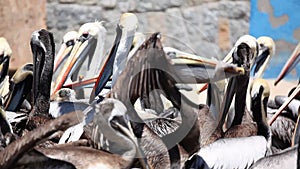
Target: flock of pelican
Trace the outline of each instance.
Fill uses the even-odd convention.
[[[298,126],[300,102],[297,97],[300,92],[299,85],[290,92],[289,96],[276,96],[274,100],[268,100],[271,92],[268,82],[262,78],[263,74],[275,52],[275,44],[270,37],[255,38],[249,35],[241,36],[226,57],[221,61],[198,56],[170,47],[163,47],[163,34],[154,33],[148,37],[141,33],[137,32],[138,20],[135,14],[123,13],[116,27],[116,34],[114,42],[107,53],[104,45],[106,30],[101,22],[86,23],[77,31],[68,32],[64,37],[60,48],[56,56],[53,34],[45,29],[38,30],[32,33],[30,44],[34,63],[28,63],[18,69],[12,77],[8,77],[9,63],[12,52],[5,38],[0,38],[0,93],[1,97],[0,116],[0,168],[11,168],[15,169],[34,168],[61,169],[72,168],[143,168],[147,169],[184,168],[206,169],[211,168],[235,169],[240,168],[300,168],[298,143],[300,131]],[[200,84],[204,84],[200,92],[207,90],[206,103],[198,103],[182,93],[182,91],[192,91],[190,84]],[[299,63],[300,45],[298,45],[276,80],[276,85]]]

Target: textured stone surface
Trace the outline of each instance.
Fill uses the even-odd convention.
[[[107,29],[106,48],[109,50],[115,38],[115,29],[121,14],[128,11],[136,13],[139,20],[139,26],[138,31],[148,35],[158,31],[162,33],[164,46],[170,46],[192,53],[208,57],[212,57],[223,58],[227,53],[238,38],[243,35],[248,33],[248,25],[250,13],[250,4],[249,0],[231,1],[227,0],[167,0],[163,1],[159,0],[100,0],[102,1],[93,0],[77,1],[72,4],[63,4],[58,1],[73,1],[71,0],[48,0],[47,11],[47,24],[49,29],[55,33],[57,43],[61,41],[62,36],[68,31],[73,30],[78,30],[81,24],[90,21],[99,20],[104,21],[104,25]]]
[[[46,21],[45,23],[46,15],[46,0],[18,1],[20,0],[1,0],[0,3],[0,37],[2,36],[6,38],[9,43],[13,53],[10,62],[10,68],[15,70],[19,67],[28,62],[32,62],[32,55],[30,47],[30,40],[32,32],[42,28],[46,28]]]
[[[49,30],[55,33],[55,41],[57,45],[56,49],[58,48],[60,43],[62,40],[63,35],[69,31],[75,30],[77,31],[80,27],[83,24],[87,22],[92,22],[97,20],[100,21],[102,17],[102,8],[98,6],[87,6],[75,4],[62,4],[58,5],[54,4],[47,4],[47,25]]]

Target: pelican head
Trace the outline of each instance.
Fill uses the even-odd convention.
[[[69,56],[72,49],[75,44],[76,39],[78,35],[79,34],[75,31],[72,31],[68,32],[64,35],[61,47],[55,58],[54,65],[54,72],[55,72],[65,59]]]
[[[93,122],[92,133],[92,141],[97,148],[102,148],[113,153],[121,154],[124,158],[134,158],[136,151],[136,145],[133,141],[135,136],[130,130],[129,121],[126,120],[126,116],[127,109],[124,104],[120,101],[115,99],[106,99],[96,105],[95,109],[95,113]],[[108,140],[108,145],[107,143]]]
[[[258,44],[256,40],[257,39],[250,35],[244,35],[240,37],[235,44],[234,47],[235,48],[232,55],[233,59],[233,63],[234,63],[245,68],[246,69],[250,69],[253,65],[253,63],[258,54],[259,50],[258,49]]]
[[[97,42],[106,39],[104,38],[105,36],[106,30],[103,26],[101,22],[92,22],[90,23],[86,23],[81,26],[78,32],[75,44],[67,60],[61,69],[61,70],[54,85],[54,88],[52,92],[52,96],[62,87],[67,79],[71,77],[71,76],[75,71],[79,71],[80,66],[82,65],[85,59],[86,59],[88,55],[89,57],[88,69],[90,69],[90,64],[92,61],[92,59],[101,57],[101,50],[102,50],[100,46],[104,44]],[[100,59],[96,62],[102,63],[101,59]],[[93,64],[94,66],[97,65],[98,67],[98,64]],[[95,58],[94,55],[98,55]]]
[[[275,54],[275,44],[272,38],[270,37],[264,36],[262,36],[258,38],[257,41],[259,45],[259,53],[257,57],[254,61],[255,62],[254,77],[259,78],[263,77],[263,73],[267,67],[271,57]]]
[[[251,104],[251,109],[253,113],[254,120],[257,121],[266,121],[267,105],[268,99],[270,95],[270,89],[268,84],[266,80],[259,78],[258,78],[254,80],[251,87],[250,86]],[[256,113],[256,112],[260,112],[261,113]]]

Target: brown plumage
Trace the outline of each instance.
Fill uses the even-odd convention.
[[[1,157],[0,162],[0,168],[8,168],[13,165],[15,161],[19,159],[25,153],[31,149],[36,145],[46,138],[53,134],[54,133],[58,130],[63,130],[80,122],[83,118],[83,114],[78,112],[73,112],[60,117],[51,121],[50,121],[44,125],[39,127],[32,131],[27,133],[27,134],[8,145],[4,150],[0,152]]]
[[[160,41],[160,33],[155,33],[147,40],[141,46],[137,51],[132,58],[128,60],[127,65],[118,79],[111,92],[111,96],[118,99],[124,103],[128,109],[128,114],[135,132],[137,138],[150,138],[153,140],[144,140],[145,144],[141,147],[147,147],[152,145],[152,142],[161,142],[160,138],[164,144],[157,145],[162,152],[162,147],[166,147],[164,151],[166,152],[168,149],[177,147],[178,142],[189,155],[195,152],[199,149],[199,135],[200,133],[195,112],[193,111],[193,107],[197,109],[198,107],[190,102],[180,93],[175,84],[180,81],[175,69],[172,66],[166,57]],[[155,130],[155,128],[151,128],[144,125],[144,121],[137,114],[133,106],[137,99],[140,97],[145,108],[150,108],[156,110],[156,107],[149,101],[149,94],[155,89],[159,90],[166,98],[172,102],[173,106],[179,110],[181,114],[182,122],[174,132],[167,133],[161,137],[153,137],[154,132],[147,132],[147,130]],[[158,157],[153,157],[151,161],[150,165],[158,167],[160,166],[164,167],[166,165],[161,161],[169,161],[168,156],[167,159],[162,159]],[[151,149],[148,147],[146,151],[151,150],[145,153],[152,154]],[[153,149],[157,149],[154,146]]]
[[[270,89],[268,84],[264,79],[256,78],[251,85],[250,89],[251,99],[251,108],[253,116],[253,122],[249,120],[245,120],[245,122],[239,125],[237,125],[233,126],[226,131],[224,135],[224,139],[225,138],[244,137],[256,135],[262,135],[269,138],[270,137],[269,132],[270,129],[268,124],[266,120],[267,120],[267,106],[268,98],[270,94]]]
[[[52,33],[42,29],[37,31],[32,34],[31,43],[30,42],[33,55],[34,64],[33,65],[33,105],[34,103],[33,109],[30,114],[29,120],[27,126],[30,130],[44,123],[50,119],[49,111],[50,103],[50,93],[52,76],[53,72],[54,56],[55,48],[54,39]]]

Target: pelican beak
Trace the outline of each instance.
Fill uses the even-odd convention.
[[[254,67],[251,68],[254,68],[254,75],[258,73],[260,69],[265,69],[267,65],[268,64],[263,64],[266,63],[267,58],[270,56],[270,52],[268,47],[264,46],[260,48],[258,57],[255,58],[253,66],[254,65],[255,65],[255,69]],[[261,75],[258,75],[258,77],[261,77]]]
[[[245,72],[244,68],[235,66],[235,65],[227,63],[220,61],[204,58],[198,56],[192,55],[179,55],[175,58],[171,58],[171,64],[173,64],[176,68],[180,70],[181,76],[184,82],[187,83],[204,83],[213,82],[227,78],[245,74]]]
[[[54,62],[54,70],[52,71],[56,72],[58,68],[62,63],[70,54],[73,48],[75,42],[73,41],[75,40],[71,40],[66,43],[62,44],[62,45],[58,53]]]
[[[224,99],[226,100],[223,103],[221,110],[223,110],[222,114],[220,114],[222,117],[218,119],[221,119],[221,123],[218,124],[223,124],[224,122],[230,107],[234,96],[235,94],[235,90],[237,82],[237,79],[235,78],[230,78],[229,82],[228,82],[226,90]]]
[[[88,79],[73,83],[63,85],[65,86],[63,87],[75,89],[86,88],[93,87],[97,80],[97,77],[89,79]]]
[[[300,60],[300,56],[299,58],[300,52],[300,43],[299,43],[288,60],[282,69],[274,84],[277,85],[277,83],[278,83],[297,65]]]
[[[202,85],[202,87],[198,92],[197,90],[197,94],[199,94],[206,90],[208,87],[208,83],[206,83],[206,85],[205,83],[203,87]]]
[[[60,72],[61,72],[58,76],[54,88],[52,92],[51,97],[53,97],[56,92],[62,87],[67,79],[71,77],[72,73],[77,69],[79,68],[79,67],[83,62],[87,56],[88,54],[88,52],[94,51],[93,48],[96,43],[96,39],[87,33],[85,33],[81,35],[75,43],[70,55],[62,68]]]
[[[118,24],[116,30],[117,34],[114,43],[114,44],[109,54],[104,61],[105,61],[103,65],[100,69],[100,71],[92,91],[90,98],[90,103],[94,100],[96,96],[100,93],[111,76],[113,72],[113,66],[115,58],[122,35],[122,30]]]
[[[300,94],[300,84],[298,84],[298,85],[291,95],[289,97],[281,106],[269,121],[269,123],[268,121],[269,125],[273,125],[272,124],[280,114],[289,104],[292,100]]]

